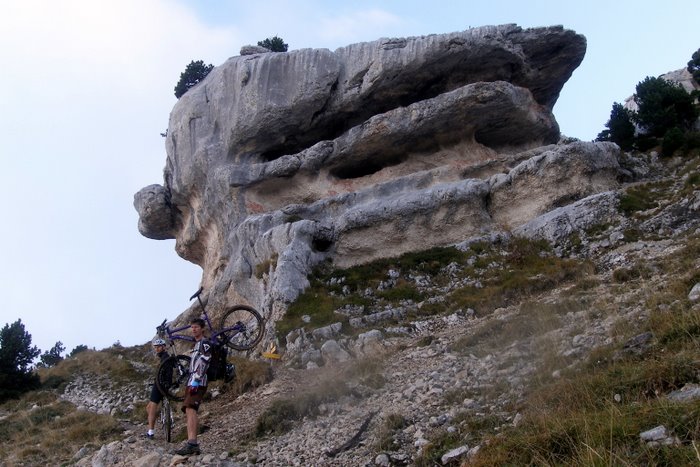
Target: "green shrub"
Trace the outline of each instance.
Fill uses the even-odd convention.
[[[628,189],[621,196],[619,202],[619,211],[628,216],[639,211],[644,211],[658,206],[658,203],[649,188],[646,184]]]
[[[700,132],[696,131],[691,131],[686,133],[685,138],[684,150],[689,151],[693,149],[700,148]]]
[[[662,144],[662,155],[668,157],[672,156],[674,152],[683,146],[685,142],[684,132],[677,127],[673,127],[666,132],[663,139]]]

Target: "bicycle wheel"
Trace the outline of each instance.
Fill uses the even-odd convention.
[[[171,442],[171,436],[173,421],[173,417],[171,407],[168,399],[164,398],[162,402],[161,411],[161,420],[166,440],[166,442]]]
[[[156,382],[158,388],[164,396],[171,400],[178,401],[182,401],[184,398],[189,377],[190,361],[190,357],[185,355],[172,356],[163,361],[159,367],[157,375]]]
[[[264,322],[258,311],[251,307],[244,305],[236,305],[227,311],[222,318],[219,333],[223,337],[222,342],[234,350],[249,350],[259,343],[263,336],[264,328]]]

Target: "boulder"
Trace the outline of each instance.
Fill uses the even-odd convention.
[[[586,38],[560,26],[526,29],[510,24],[421,37],[382,39],[336,49],[305,49],[282,53],[260,53],[251,49],[219,66],[180,98],[171,113],[166,140],[167,157],[163,185],[151,185],[136,193],[134,204],[139,214],[139,232],[152,239],[176,239],[177,254],[202,267],[209,312],[214,319],[231,303],[247,303],[264,312],[269,332],[288,306],[309,284],[307,277],[319,263],[330,261],[339,268],[436,246],[447,246],[505,229],[515,229],[557,208],[617,187],[620,170],[617,145],[568,140],[558,145],[559,129],[551,110],[563,86],[584,57]],[[567,214],[570,223],[584,223],[585,214]]]

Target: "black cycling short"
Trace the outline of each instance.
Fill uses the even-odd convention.
[[[155,384],[154,383],[151,387],[151,392],[149,400],[155,403],[159,403],[163,400],[163,396]]]

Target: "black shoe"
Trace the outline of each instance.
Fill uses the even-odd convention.
[[[199,455],[201,452],[198,444],[196,445],[190,444],[188,441],[183,447],[175,451],[176,454],[184,456],[191,455]]]

